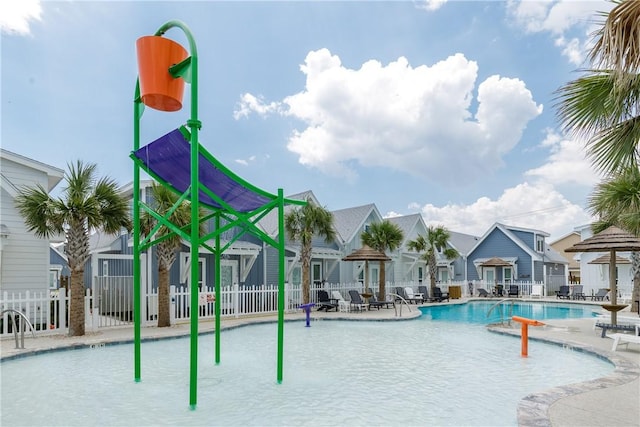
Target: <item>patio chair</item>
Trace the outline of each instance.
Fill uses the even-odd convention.
[[[316,310],[320,311],[324,310],[328,312],[333,309],[338,312],[338,303],[331,300],[327,291],[322,290],[318,290],[318,309]]]
[[[562,285],[556,293],[556,297],[560,299],[570,299],[570,287],[566,285]]]
[[[541,285],[532,285],[532,288],[530,296],[532,298],[542,298],[543,288],[543,286]]]
[[[389,308],[389,305],[393,305],[394,303],[393,301],[387,300],[381,301],[377,299],[376,294],[375,292],[372,292],[372,296],[369,299],[369,304],[370,308],[373,307],[377,308],[379,310],[383,305],[385,308]]]
[[[422,293],[423,301],[424,302],[432,302],[433,300],[434,299],[430,297],[429,294],[427,286],[421,285],[422,286],[418,286],[418,291],[421,295]]]
[[[509,285],[508,293],[507,296],[510,297],[514,297],[518,298],[519,296],[519,289],[518,285]]]
[[[571,293],[571,298],[575,300],[576,300],[580,299],[585,300],[585,296],[583,292],[583,285],[574,285],[572,295]]]
[[[407,300],[410,301],[417,303],[415,304],[421,303],[425,300],[422,294],[414,294],[413,289],[414,288],[409,287],[405,287],[404,289],[407,297]]]
[[[433,300],[438,302],[442,302],[445,300],[449,301],[449,294],[448,292],[444,293],[441,291],[440,287],[435,287],[433,293]]]
[[[604,288],[600,288],[597,293],[591,296],[591,299],[595,301],[604,301],[605,299],[609,300],[608,293],[609,295],[609,289]]]
[[[337,302],[338,303],[339,311],[344,312],[349,312],[350,310],[350,302],[344,299],[342,295],[339,291],[335,290],[331,292],[331,299]]]
[[[500,296],[500,297],[504,296],[504,286],[502,285],[495,285],[493,293],[496,296]]]
[[[491,296],[486,290],[482,288],[478,288],[477,290],[478,292],[478,296],[481,297],[489,297]]]
[[[355,290],[349,290],[350,302],[351,307],[353,307],[360,311],[362,311],[365,309],[369,308],[369,304],[368,304],[363,301],[361,296],[359,292]]]
[[[617,333],[612,334],[607,336],[614,339],[613,345],[612,347],[612,351],[616,351],[619,345],[627,345],[630,343],[640,344],[640,325],[635,325],[635,330],[633,334]]]

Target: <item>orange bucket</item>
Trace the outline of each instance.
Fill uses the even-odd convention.
[[[148,107],[162,111],[177,111],[181,109],[184,89],[184,80],[180,78],[175,78],[168,72],[169,68],[187,58],[187,52],[181,45],[170,39],[158,36],[145,36],[138,39],[136,43],[139,73],[140,93],[142,101]]]

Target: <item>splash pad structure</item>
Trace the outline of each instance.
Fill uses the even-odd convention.
[[[281,188],[275,195],[258,188],[236,175],[222,164],[199,143],[198,134],[202,126],[198,118],[198,57],[195,41],[189,28],[181,21],[173,20],[162,25],[154,35],[141,37],[137,42],[139,74],[134,93],[134,127],[133,150],[130,156],[134,163],[133,219],[134,331],[134,378],[137,383],[141,380],[141,278],[140,254],[166,238],[154,235],[163,226],[190,244],[190,260],[199,259],[199,248],[205,248],[215,255],[215,300],[221,302],[221,257],[225,250],[245,233],[251,234],[278,250],[278,309],[277,382],[281,384],[283,377],[284,298],[285,261],[284,206],[290,204],[304,205],[304,201],[285,199]],[[140,147],[140,122],[145,106],[161,111],[171,112],[181,110],[185,82],[191,84],[190,115],[187,123],[144,146]],[[157,183],[172,190],[178,197],[177,204],[164,216],[140,200],[140,169],[151,176]],[[190,408],[195,409],[197,402],[198,336],[198,310],[194,309],[190,311]],[[170,221],[171,213],[184,201],[190,202],[191,222],[188,227],[180,227]],[[259,228],[256,224],[274,209],[278,214],[278,239],[274,239]],[[141,239],[140,210],[153,214],[158,223],[145,239]],[[162,36],[172,28],[182,29],[189,43],[189,52],[176,42]],[[215,363],[220,364],[220,304],[215,304]],[[199,279],[198,262],[190,262],[190,284],[197,284]],[[198,287],[191,286],[191,307],[198,307]],[[202,237],[199,230],[203,221],[216,225]],[[221,233],[234,233],[233,238],[221,245]],[[200,218],[201,209],[207,213]]]

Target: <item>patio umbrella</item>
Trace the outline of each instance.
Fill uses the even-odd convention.
[[[381,252],[375,250],[366,245],[363,246],[363,247],[354,251],[350,254],[341,259],[344,261],[365,261],[365,292],[369,291],[368,290],[368,261],[380,261],[382,262],[392,260],[387,255]]]
[[[611,311],[611,321],[613,325],[617,324],[617,311],[625,307],[617,305],[616,274],[616,251],[640,251],[640,238],[637,237],[615,226],[611,226],[603,231],[572,246],[566,249],[565,252],[609,252],[609,286],[611,293],[611,304],[603,304],[604,309]]]
[[[588,264],[606,264],[606,265],[610,264],[610,254],[605,254],[593,260],[588,262]],[[631,262],[629,259],[616,255],[615,261],[617,265],[620,264],[630,264]]]

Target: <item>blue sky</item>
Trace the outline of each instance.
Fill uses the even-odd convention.
[[[200,62],[199,115],[203,125],[199,140],[211,153],[250,183],[272,192],[282,187],[287,195],[311,189],[330,211],[374,202],[384,216],[421,212],[428,223],[442,224],[454,231],[481,235],[495,222],[544,230],[557,238],[590,221],[585,202],[598,178],[584,155],[582,142],[560,132],[554,105],[554,90],[579,75],[599,18],[596,12],[611,10],[607,1],[452,1],[322,2],[112,1],[108,2],[11,0],[0,3],[1,47],[1,148],[65,169],[75,159],[99,164],[99,172],[125,184],[132,180],[132,101],[137,72],[135,40],[154,33],[164,23],[175,18],[186,23],[195,37]],[[178,113],[162,113],[147,108],[141,123],[144,144],[185,123],[190,111],[185,107]],[[186,45],[183,33],[173,28],[165,36]]]

